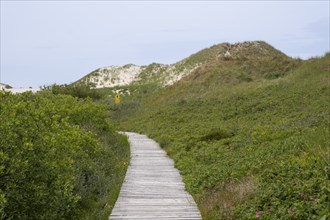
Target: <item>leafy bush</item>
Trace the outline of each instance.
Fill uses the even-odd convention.
[[[103,96],[102,95],[98,90],[92,89],[89,86],[81,84],[82,85],[57,85],[55,84],[48,87],[44,87],[44,90],[49,90],[54,94],[56,95],[61,94],[72,95],[70,96],[81,98],[87,98],[87,97],[95,99],[99,99]]]
[[[89,99],[79,99],[64,95],[37,94],[27,93],[16,95],[0,92],[0,162],[0,204],[1,218],[16,219],[74,219],[90,215],[91,210],[98,209],[99,214],[108,214],[114,202],[120,184],[123,179],[128,159],[128,142],[114,133],[114,129],[107,119],[107,112],[105,107],[97,104]]]
[[[232,137],[233,136],[235,135],[233,133],[223,129],[213,129],[201,138],[202,141],[206,141],[219,140]]]

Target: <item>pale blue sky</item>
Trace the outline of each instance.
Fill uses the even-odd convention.
[[[233,43],[250,40],[263,40],[290,56],[306,59],[312,56],[321,56],[329,50],[329,1],[186,1],[25,1],[7,1],[1,0],[1,82],[9,84],[15,87],[37,87],[43,85],[70,83],[100,67],[133,63],[139,65],[146,65],[154,62],[170,64],[178,61],[204,48],[223,42],[229,42]]]

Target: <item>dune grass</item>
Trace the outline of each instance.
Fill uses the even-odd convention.
[[[187,189],[194,197],[198,204],[204,219],[277,219],[306,219],[319,218],[328,215],[329,189],[328,173],[329,169],[329,112],[330,78],[329,73],[330,53],[322,57],[306,61],[279,59],[262,61],[254,60],[250,61],[238,60],[221,61],[221,64],[209,64],[175,85],[156,91],[149,95],[124,98],[121,106],[112,109],[112,117],[122,130],[134,131],[146,134],[158,141],[161,145],[174,160],[183,177]]]

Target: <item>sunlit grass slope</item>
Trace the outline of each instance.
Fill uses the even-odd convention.
[[[153,94],[139,95],[137,97],[123,98],[121,106],[113,108],[113,117],[123,130],[135,131],[146,134],[157,140],[175,162],[182,175],[188,191],[193,194],[205,219],[289,219],[318,219],[328,214],[329,194],[329,134],[330,76],[329,71],[330,55],[305,61],[292,59],[280,53],[275,53],[268,56],[257,55],[250,57],[246,56],[218,59],[211,59],[191,74],[172,86],[159,90]]]

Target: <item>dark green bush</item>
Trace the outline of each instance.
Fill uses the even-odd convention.
[[[1,219],[76,219],[85,216],[99,205],[98,201],[103,198],[108,198],[102,203],[103,208],[109,201],[109,195],[118,188],[125,172],[126,166],[117,166],[128,159],[127,148],[128,144],[117,135],[107,118],[106,108],[88,99],[78,99],[70,96],[62,95],[37,94],[27,93],[16,95],[0,92],[0,203]],[[112,207],[106,207],[108,212]]]
[[[232,132],[227,131],[227,130],[222,129],[218,128],[220,129],[213,129],[207,133],[207,134],[202,137],[201,138],[202,141],[206,141],[219,140],[232,137],[233,135],[234,137],[234,133]]]
[[[103,96],[102,95],[99,91],[95,89],[91,89],[89,86],[85,85],[57,85],[55,84],[48,87],[46,87],[43,89],[49,90],[54,94],[56,95],[61,94],[72,95],[70,96],[81,98],[87,98],[87,97],[95,99],[99,99]]]

